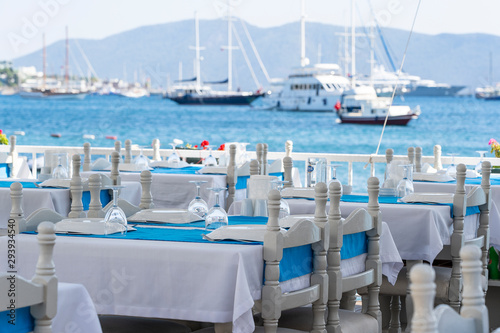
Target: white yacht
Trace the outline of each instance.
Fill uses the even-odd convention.
[[[337,64],[316,64],[314,65],[295,68],[294,70],[283,83],[282,91],[265,98],[267,99],[267,105],[278,110],[291,111],[313,111],[332,112],[334,106],[341,97],[344,91],[350,89],[350,81],[339,74],[340,69]]]

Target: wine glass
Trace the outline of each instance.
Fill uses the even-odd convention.
[[[328,183],[328,189],[331,183],[337,183],[340,185],[341,193],[342,196],[343,192],[343,187],[340,181],[337,179],[336,174],[336,168],[341,166],[342,165],[332,163],[331,165],[330,163],[331,173],[331,178],[329,182]]]
[[[456,156],[460,155],[456,153],[448,153],[447,155],[451,156],[452,157],[452,161],[450,165],[447,169],[447,173],[451,175],[452,174],[456,174],[456,168],[454,160],[455,156]]]
[[[56,153],[58,154],[54,154],[58,157],[58,165],[53,169],[52,174],[52,178],[55,179],[69,179],[68,171],[67,170],[62,164],[62,157],[68,155],[65,153]]]
[[[217,166],[217,162],[216,158],[212,155],[212,150],[213,146],[210,145],[209,148],[209,156],[205,158],[204,165],[206,167],[208,167]]]
[[[113,205],[109,209],[106,214],[104,219],[105,223],[105,235],[107,235],[117,227],[113,224],[119,224],[120,227],[118,228],[123,236],[127,231],[127,221],[126,216],[122,209],[118,205],[118,195],[119,197],[118,191],[126,186],[118,185],[109,185],[111,186],[105,186],[113,191]]]
[[[480,160],[476,166],[475,167],[475,171],[480,174],[481,174],[482,170],[482,163],[488,151],[476,151],[480,156]]]
[[[137,167],[137,170],[141,170],[140,171],[149,169],[149,162],[148,158],[144,155],[143,154],[143,148],[141,145],[140,150],[140,154],[134,159],[134,163]]]
[[[409,164],[410,165],[400,165],[403,169],[404,170],[403,179],[400,180],[397,186],[397,190],[398,202],[402,202],[402,198],[407,195],[412,194],[414,191],[413,182],[412,184],[410,172],[411,173],[413,169],[413,165]]]
[[[228,217],[226,211],[220,206],[219,201],[219,196],[220,192],[226,190],[226,188],[221,187],[219,188],[207,188],[212,191],[216,193],[215,200],[216,198],[215,204],[208,212],[205,218],[205,227],[207,231],[212,231],[228,224]]]
[[[169,143],[172,147],[173,151],[171,155],[167,158],[167,163],[171,166],[175,167],[179,165],[181,160],[180,159],[179,155],[176,152],[177,141],[173,143]]]
[[[278,219],[280,220],[289,216],[290,214],[290,208],[288,203],[285,199],[281,198],[280,201],[280,207]],[[284,184],[288,183],[288,181],[283,181],[275,179],[277,180],[271,180],[272,189],[276,189],[281,193]]]
[[[193,183],[196,185],[197,193],[195,198],[190,202],[188,207],[188,211],[197,215],[201,218],[204,219],[207,214],[208,210],[208,206],[206,202],[202,199],[200,194],[201,190],[201,185],[205,183],[207,183],[207,181],[190,181],[188,182]]]
[[[238,161],[238,165],[243,165],[247,162],[251,161],[251,159],[247,152],[247,148],[246,148],[249,143],[240,143],[240,156]]]

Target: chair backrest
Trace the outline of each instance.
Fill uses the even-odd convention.
[[[434,148],[433,153],[434,151],[434,167],[436,170],[440,170],[443,169],[441,159],[441,146],[439,145],[435,145]]]
[[[415,150],[415,171],[417,172],[421,172],[422,170],[422,148],[420,147],[416,147]]]
[[[264,240],[265,283],[262,289],[261,311],[264,322],[265,332],[276,332],[278,321],[282,311],[313,303],[313,331],[318,332],[325,330],[325,313],[326,309],[328,284],[326,255],[328,247],[329,226],[325,212],[327,197],[327,191],[325,183],[320,183],[315,186],[317,205],[314,221],[303,219],[297,222],[286,232],[281,231],[278,221],[281,194],[276,190],[270,190],[268,198],[269,219]],[[310,286],[293,292],[282,293],[279,281],[279,265],[285,248],[297,247],[312,244],[313,254],[313,269]]]
[[[119,173],[119,164],[121,160],[120,154],[119,153],[115,151],[116,152],[112,152],[111,159],[111,168],[110,177],[113,181],[113,185],[121,185],[121,179]]]
[[[454,309],[447,305],[442,304],[434,309],[434,301],[436,284],[434,283],[435,273],[431,266],[424,264],[418,264],[414,266],[410,272],[410,278],[411,282],[410,287],[414,308],[414,312],[412,320],[412,333],[485,333],[489,332],[489,328],[488,311],[485,304],[485,297],[481,287],[481,274],[482,270],[481,251],[479,247],[472,245],[466,245],[461,249],[460,254],[462,259],[463,281],[464,279],[463,294],[463,304],[459,315]]]
[[[55,241],[55,227],[53,223],[47,222],[43,222],[38,227],[38,233],[37,237],[40,249],[35,275],[30,281],[14,273],[0,273],[0,291],[4,296],[0,297],[0,305],[2,309],[11,309],[12,305],[11,301],[15,299],[15,307],[18,309],[26,307],[30,307],[30,311],[35,320],[34,324],[35,326],[34,331],[48,333],[52,332],[52,318],[55,317],[57,309],[57,278],[55,275],[55,266],[52,258]],[[15,291],[15,296],[9,297],[12,282],[16,284]]]
[[[86,142],[83,144],[84,158],[82,169],[84,171],[90,171],[91,169],[91,154],[90,147],[91,147],[90,143]]]
[[[330,227],[330,241],[328,253],[328,274],[329,280],[328,315],[327,328],[329,332],[341,332],[340,325],[339,310],[342,293],[365,287],[368,289],[367,298],[363,299],[362,312],[370,315],[378,321],[380,332],[382,323],[378,297],[382,280],[382,273],[380,255],[380,247],[381,219],[378,201],[379,183],[377,177],[369,177],[368,182],[369,201],[367,210],[360,208],[352,212],[345,220],[341,218],[340,205],[341,187],[339,183],[332,182],[329,187],[330,197],[330,209],[328,215],[328,220]],[[342,277],[340,252],[343,244],[343,235],[365,232],[368,239],[368,251],[365,266],[365,271],[355,275],[347,277]]]
[[[287,140],[285,143],[285,156],[287,157],[291,157],[292,152],[293,148],[293,141],[291,140]]]
[[[229,208],[234,201],[235,197],[236,189],[237,177],[238,177],[236,165],[236,145],[231,143],[229,151],[229,161],[227,165],[227,173],[226,180],[228,188],[228,195],[226,201],[226,210],[229,210]]]
[[[153,200],[152,195],[151,189],[152,181],[152,175],[151,171],[147,170],[143,170],[140,175],[140,181],[142,189],[141,198],[139,207],[142,209],[150,209],[154,208]]]
[[[82,180],[80,175],[81,157],[77,154],[72,155],[73,167],[73,173],[70,184],[71,200],[71,207],[69,212],[68,217],[73,218],[81,218],[86,216],[83,206],[83,185]]]
[[[259,165],[259,170],[258,174],[261,175],[263,175],[263,150],[264,148],[262,143],[258,143],[256,146],[256,160],[258,161]]]
[[[259,175],[259,163],[258,161],[254,159],[255,160],[251,160],[250,165],[250,176],[255,175]]]
[[[407,150],[408,160],[410,165],[413,165],[415,171],[415,148],[413,147],[409,147]]]
[[[100,193],[102,188],[101,175],[96,173],[89,176],[89,185],[88,183],[90,194],[90,198],[89,209],[87,213],[87,217],[92,218],[104,218],[105,214],[102,208],[102,205],[100,197]]]
[[[157,137],[155,140],[154,138],[152,143],[153,151],[153,156],[152,160],[155,161],[161,161],[160,150],[160,141]]]
[[[132,141],[129,139],[128,138],[125,142],[125,152],[124,163],[132,163],[132,155],[131,151],[132,147]]]
[[[24,217],[23,204],[23,188],[21,183],[16,182],[11,184],[10,188],[11,206],[10,219],[14,220],[14,229],[16,234],[27,231],[35,231],[39,225],[41,223],[45,221],[54,222],[60,222],[64,217],[52,210],[47,208],[41,208],[35,211],[27,218]]]
[[[283,158],[284,179],[284,181],[288,182],[283,185],[283,188],[293,188],[294,186],[292,173],[293,167],[293,161],[291,157],[288,156]]]

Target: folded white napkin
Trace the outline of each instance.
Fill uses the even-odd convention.
[[[148,164],[152,167],[165,168],[183,168],[191,166],[186,162],[184,161],[180,161],[179,163],[170,163],[167,161],[163,161],[153,161]]]
[[[93,162],[90,167],[91,170],[110,170],[111,168],[111,163],[104,158],[99,158]]]
[[[227,174],[227,167],[223,166],[213,166],[209,167],[204,167],[198,171],[198,173],[203,174]]]
[[[482,176],[477,172],[474,170],[466,170],[466,178],[477,178]],[[449,176],[453,177],[455,180],[456,176],[456,172],[448,172]]]
[[[131,163],[120,163],[119,166],[119,171],[131,172],[138,171],[143,171],[142,166]],[[152,170],[152,168],[148,168],[148,170]]]
[[[278,173],[282,171],[282,161],[281,159],[277,159],[272,162],[273,163],[269,165],[267,169],[267,173],[271,174],[272,173]]]
[[[314,188],[284,188],[281,192],[282,197],[285,198],[310,198],[314,199],[315,197],[315,192]]]
[[[268,193],[272,188],[271,181],[279,179],[275,176],[261,175],[251,175],[248,181],[248,189],[247,187],[248,198],[253,199],[262,199],[267,200]]]
[[[419,202],[424,203],[453,203],[453,199],[454,193],[429,193],[417,192],[407,195],[401,199],[403,202],[410,203],[415,203]]]
[[[250,163],[251,162],[247,161],[242,166],[238,167],[238,176],[249,176],[250,174]]]
[[[169,223],[173,223],[178,224],[189,223],[202,220],[200,216],[192,213],[185,209],[146,209],[138,212],[128,218],[129,221],[138,222],[146,222]]]
[[[73,219],[65,219],[55,224],[56,233],[78,233],[82,234],[103,235],[105,234],[105,224],[104,219],[100,218],[75,218]],[[111,234],[121,232],[123,226],[117,223],[112,223],[108,225],[108,234]],[[133,227],[128,226],[128,231],[135,230]]]
[[[455,179],[444,170],[441,170],[435,173],[419,173],[417,172],[413,173],[413,180],[416,181],[421,181],[442,182],[446,182],[454,180]]]
[[[435,173],[438,171],[428,163],[424,163],[422,166],[421,171],[421,173]]]
[[[267,230],[267,225],[228,225],[219,228],[208,234],[203,236],[204,238],[211,241],[224,240],[253,241],[260,242],[264,242],[264,236]],[[280,232],[284,233],[287,231],[283,228]]]

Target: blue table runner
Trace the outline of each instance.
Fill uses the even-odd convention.
[[[9,178],[10,176],[10,168],[8,164],[6,163],[0,163],[0,178]]]

